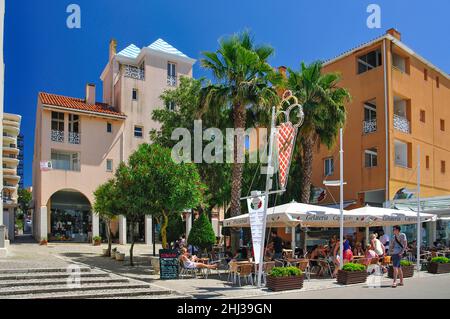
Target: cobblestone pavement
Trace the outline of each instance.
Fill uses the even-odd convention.
[[[65,267],[72,263],[78,263],[93,268],[99,268],[106,271],[142,281],[190,295],[196,298],[228,298],[263,297],[289,298],[315,296],[319,297],[339,295],[345,291],[344,295],[355,293],[355,297],[364,296],[360,291],[366,292],[375,290],[386,291],[385,289],[369,289],[367,284],[345,287],[339,285],[332,279],[317,279],[305,280],[303,289],[294,292],[274,293],[265,288],[259,289],[250,285],[245,285],[238,287],[230,285],[226,280],[227,275],[223,272],[219,278],[215,271],[206,279],[199,277],[174,280],[160,280],[158,275],[154,274],[150,264],[150,256],[152,256],[152,246],[137,244],[134,249],[135,263],[134,267],[129,266],[129,245],[115,245],[119,251],[126,253],[126,260],[121,262],[101,256],[102,248],[106,248],[106,245],[96,246],[85,244],[72,244],[68,243],[48,244],[48,246],[40,246],[36,244],[25,243],[10,245],[7,258],[0,258],[0,269],[32,268]],[[426,278],[436,278],[441,277],[422,272],[416,276],[423,283],[427,283]],[[389,287],[390,283],[388,278],[374,278],[377,285],[383,287]],[[449,294],[448,290],[444,290],[443,294]],[[161,247],[157,246],[156,251]]]

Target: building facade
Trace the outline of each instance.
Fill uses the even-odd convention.
[[[116,41],[112,40],[109,46],[109,59],[100,77],[103,83],[103,103],[96,102],[96,85],[87,84],[85,98],[74,98],[41,92],[38,97],[33,165],[34,237],[39,240],[45,238],[55,241],[62,240],[81,242],[89,242],[92,236],[101,235],[103,228],[98,217],[92,213],[93,193],[98,186],[114,176],[114,171],[121,161],[126,161],[129,156],[141,143],[148,142],[150,129],[158,128],[158,124],[151,120],[152,111],[163,106],[159,97],[163,91],[177,86],[180,76],[192,77],[192,68],[195,61],[159,38],[149,46],[141,49],[134,45],[130,45],[120,52],[116,53]],[[152,242],[152,226],[150,217],[146,217],[136,228],[138,233],[146,243]],[[117,224],[119,240],[122,244],[127,242],[127,222],[124,216],[120,216]]]
[[[19,161],[17,169],[17,175],[20,177],[18,185],[19,189],[24,189],[24,134],[20,133],[17,138],[17,147],[19,150],[18,159]]]
[[[417,197],[417,164],[420,159],[420,197],[427,198],[446,197],[450,196],[450,97],[450,76],[432,64],[401,42],[401,33],[391,28],[385,35],[355,48],[325,63],[324,72],[338,72],[343,76],[339,85],[349,89],[352,99],[346,106],[347,112],[347,121],[344,133],[344,178],[347,183],[344,188],[344,199],[347,207],[352,208],[365,205],[394,207],[397,199],[412,199]],[[318,146],[314,153],[313,170],[313,201],[323,205],[336,203],[339,199],[339,188],[326,188],[323,184],[324,180],[339,180],[339,144],[329,151],[325,146]],[[437,238],[434,230],[437,223],[429,223],[424,238],[427,244],[431,244]],[[444,217],[449,213],[450,201],[448,207],[430,211]],[[410,229],[410,238],[416,236],[413,225]],[[448,243],[448,223],[446,223],[447,239]]]
[[[4,29],[5,1],[6,0],[0,0],[0,131],[3,132],[3,120],[4,98],[4,66],[3,51]],[[6,227],[4,226],[3,215],[3,201],[0,201],[0,211],[2,212],[0,215],[0,256],[5,255],[6,253],[6,240],[5,242]],[[3,183],[3,172],[0,169],[0,178],[1,182]],[[3,144],[3,138],[1,134],[0,139],[0,148]],[[3,165],[2,158],[0,158],[0,168]],[[2,190],[4,185],[2,184]]]
[[[20,179],[17,170],[20,163],[19,157],[18,138],[20,131],[21,116],[15,114],[5,113],[3,114],[2,153],[2,162],[3,184],[2,198],[3,210],[3,222],[6,227],[6,238],[11,241],[14,241],[15,227],[15,212],[18,205],[18,190]]]

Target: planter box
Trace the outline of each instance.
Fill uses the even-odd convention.
[[[113,259],[117,258],[114,256],[116,256],[116,252],[115,251],[111,251],[111,253],[110,257]]]
[[[159,257],[157,256],[151,256],[150,259],[150,263],[154,272],[155,275],[158,275],[160,272],[160,264]]]
[[[368,275],[366,270],[362,271],[347,271],[339,270],[337,276],[337,282],[344,285],[355,284],[362,283],[366,282],[367,278]]]
[[[446,264],[430,262],[428,266],[428,272],[435,274],[450,273],[450,263],[446,263]]]
[[[125,257],[125,253],[118,253],[116,252],[115,256],[117,261],[124,261]]]
[[[412,265],[408,266],[401,266],[401,268],[403,272],[403,276],[404,278],[408,278],[413,277],[414,273],[415,265]],[[389,266],[388,271],[388,276],[389,278],[393,278],[393,267],[391,266]]]
[[[296,289],[301,289],[303,286],[304,278],[303,274],[302,276],[283,277],[279,277],[267,276],[267,281],[266,285],[270,290],[275,291],[291,290]]]
[[[103,248],[105,249],[102,249],[102,256],[107,257],[109,257],[108,253],[108,249],[107,248]]]
[[[94,241],[93,244],[95,246],[100,246],[101,245],[101,241]]]

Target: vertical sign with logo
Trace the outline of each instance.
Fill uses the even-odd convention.
[[[264,206],[265,196],[260,196],[262,197],[258,197],[247,199],[247,200],[251,230],[252,240],[253,244],[254,258],[255,262],[258,264],[260,260],[261,249],[261,245],[264,245],[264,238],[262,238],[263,223],[264,215],[264,210],[265,204]]]

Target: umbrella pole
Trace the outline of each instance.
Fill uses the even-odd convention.
[[[344,129],[340,128],[340,264],[339,262],[340,269],[342,269],[344,261],[343,256],[344,255],[343,250],[343,235],[344,229],[343,202],[344,198],[342,197],[344,196],[343,191],[343,152],[344,154],[343,147],[343,130]]]
[[[417,271],[420,271],[420,256],[421,238],[420,208],[420,165],[420,147],[418,144],[417,153],[418,151],[417,156],[418,160],[417,165],[417,213],[417,254],[416,263]]]

